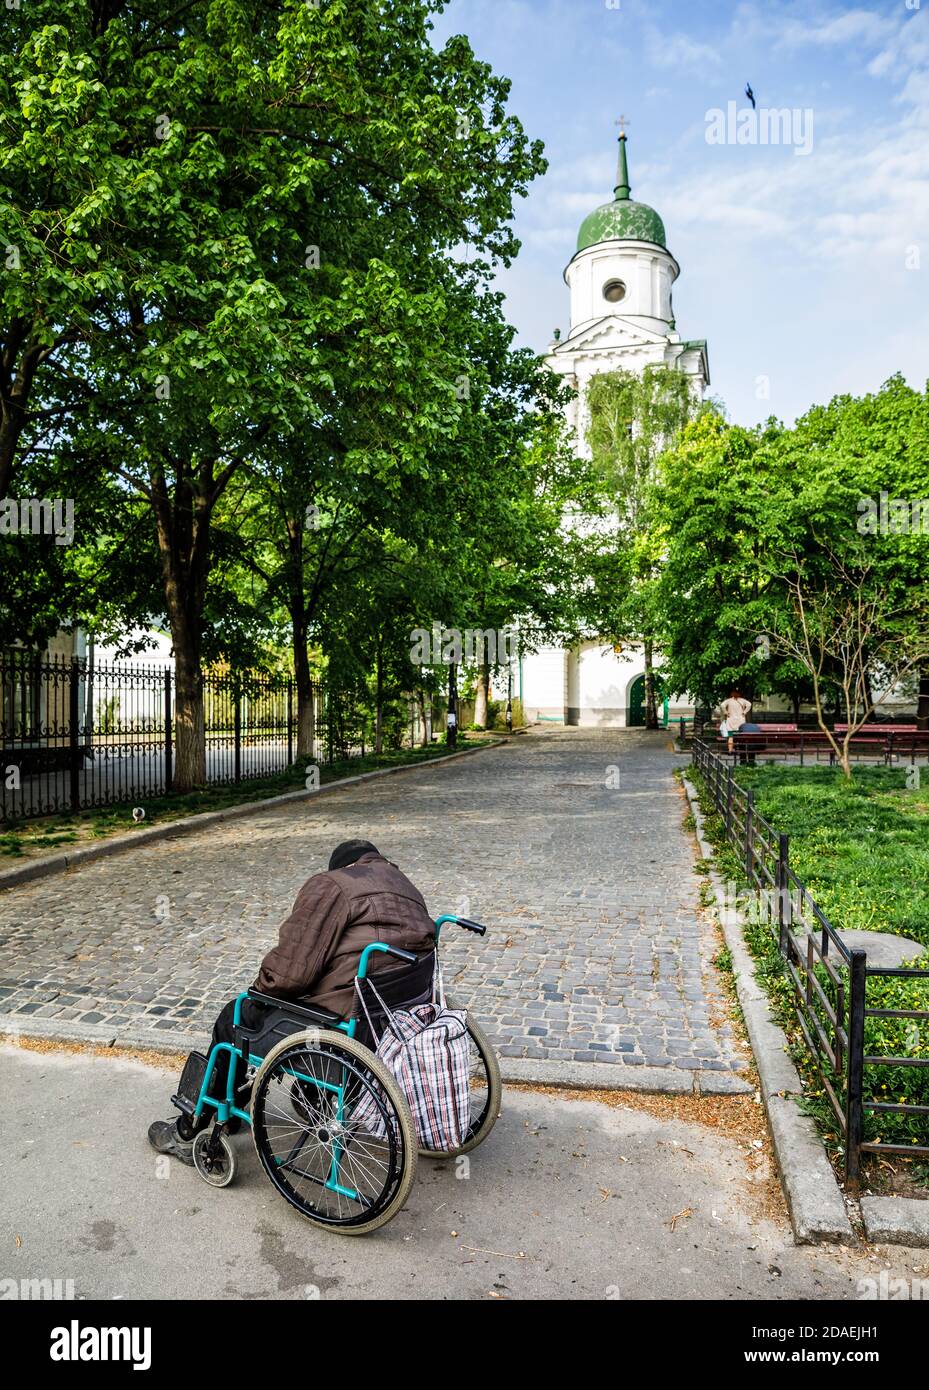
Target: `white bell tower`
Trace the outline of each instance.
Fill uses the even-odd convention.
[[[710,378],[705,340],[682,340],[676,324],[671,292],[681,269],[668,248],[663,220],[651,206],[631,200],[625,128],[620,129],[617,174],[612,200],[596,208],[581,224],[575,251],[563,274],[570,293],[570,325],[566,338],[557,333],[547,352],[546,363],[577,393],[567,410],[578,453],[588,454],[586,402],[590,380],[599,373],[622,370],[640,373],[650,366],[666,365],[686,375],[696,398],[701,398]],[[550,646],[525,656],[519,690],[529,719],[595,726],[626,726],[642,722],[643,653],[637,646],[615,647],[592,634],[570,651]],[[686,697],[671,698],[667,714],[688,713],[691,707]]]
[[[578,398],[568,415],[581,452],[586,452],[586,393],[590,378],[599,372],[621,369],[637,371],[658,363],[678,368],[691,380],[695,395],[702,396],[710,378],[705,340],[684,341],[677,329],[671,293],[681,268],[667,247],[664,223],[654,208],[631,199],[626,132],[622,128],[618,141],[617,179],[612,200],[596,208],[582,221],[575,253],[563,273],[570,292],[570,323],[567,337],[557,336],[548,349],[547,364],[577,390]]]
[[[680,273],[679,265],[664,245],[664,227],[654,210],[631,200],[626,150],[626,134],[620,134],[617,179],[613,202],[597,209],[582,225],[577,251],[564,273],[570,292],[570,336],[610,314],[654,333],[668,334],[673,324],[672,286]]]

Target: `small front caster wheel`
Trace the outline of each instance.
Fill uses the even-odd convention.
[[[236,1170],[235,1153],[225,1134],[209,1130],[198,1133],[193,1144],[193,1155],[194,1165],[201,1178],[210,1185],[216,1187],[225,1187],[233,1181]]]

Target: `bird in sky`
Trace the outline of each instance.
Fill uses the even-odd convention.
[[[746,83],[745,94],[751,102],[752,110],[756,109],[756,100],[750,83]]]

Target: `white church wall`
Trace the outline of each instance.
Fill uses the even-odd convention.
[[[566,654],[563,648],[543,647],[539,651],[525,654],[522,660],[521,690],[524,713],[528,721],[564,721],[567,699],[566,676]]]
[[[576,703],[569,708],[569,722],[589,726],[623,727],[627,723],[628,692],[637,675],[644,669],[641,653],[630,647],[619,654],[610,646],[598,641],[581,644],[571,655],[569,666],[574,666],[577,673],[577,688]]]

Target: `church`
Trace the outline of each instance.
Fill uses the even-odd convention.
[[[589,382],[595,374],[619,369],[640,372],[651,364],[672,366],[686,375],[700,399],[710,381],[706,340],[685,340],[677,330],[671,292],[681,268],[669,250],[663,221],[654,209],[631,198],[625,129],[619,135],[617,181],[612,198],[585,217],[578,235],[576,249],[563,274],[570,293],[570,329],[565,339],[556,333],[544,360],[576,393],[568,412],[578,454],[588,456],[586,399]],[[578,725],[635,726],[645,723],[644,657],[640,647],[617,648],[593,637],[571,648],[545,647],[522,658],[519,686],[526,719]],[[659,715],[670,718],[693,713],[692,702],[684,696],[659,703]]]

